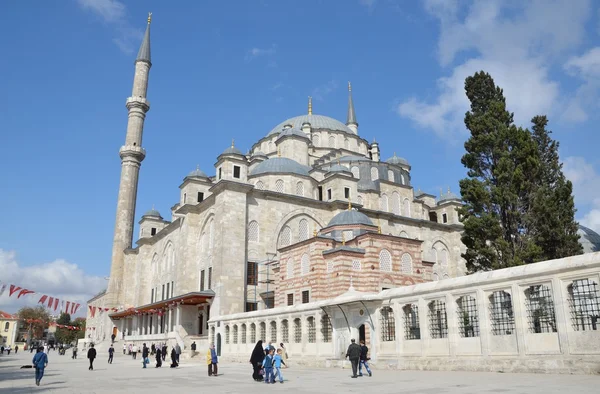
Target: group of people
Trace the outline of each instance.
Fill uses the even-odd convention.
[[[346,356],[351,362],[353,374],[351,378],[355,378],[363,376],[362,371],[362,367],[364,366],[370,378],[372,374],[367,361],[371,359],[368,356],[368,348],[365,344],[365,340],[360,340],[360,345],[356,344],[355,339],[351,339],[351,343],[348,348]]]
[[[287,365],[285,362],[287,359],[287,352],[282,342],[279,348],[275,349],[271,342],[263,349],[263,341],[259,339],[251,355],[250,362],[253,367],[253,372],[252,377],[257,382],[263,382],[269,384],[274,384],[278,377],[281,384],[285,381],[281,370],[284,365],[287,369]]]
[[[3,344],[1,347],[0,345],[0,354],[4,354],[5,350],[7,353],[7,355],[11,355],[10,354],[12,350],[11,346],[9,345],[5,347]],[[17,354],[19,349],[18,345],[16,345],[14,349],[15,353],[16,354]]]

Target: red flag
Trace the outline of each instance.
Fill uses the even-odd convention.
[[[97,307],[89,305],[91,306],[88,306],[88,309],[89,307],[91,317],[94,318],[95,316],[96,308]]]
[[[9,297],[10,297],[17,291],[21,290],[22,288],[11,284],[10,286],[9,293]]]
[[[55,312],[57,308],[60,301],[59,299],[55,298],[54,301],[54,310]]]
[[[49,297],[48,300],[48,302],[47,307],[50,308],[51,308],[54,302],[54,298],[53,297]]]
[[[76,304],[75,305],[73,311],[72,315],[73,314],[76,314],[80,306],[80,304],[78,303]]]
[[[22,289],[19,293],[17,297],[18,299],[22,296],[28,294],[34,293],[36,292],[26,289]]]
[[[40,303],[44,305],[48,297],[47,295],[42,295],[42,296],[38,302],[39,303]]]
[[[69,313],[70,302],[68,301],[66,301],[65,312],[65,313]]]

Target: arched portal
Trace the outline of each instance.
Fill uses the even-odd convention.
[[[221,334],[219,333],[217,333],[216,347],[217,352],[217,356],[221,357]]]
[[[366,341],[366,334],[365,325],[363,324],[359,326],[359,342],[362,341]]]

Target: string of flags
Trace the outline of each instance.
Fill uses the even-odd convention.
[[[109,311],[116,312],[120,309],[116,308],[110,308],[98,307],[89,305],[88,308],[89,308],[91,317],[94,318],[97,310],[101,313],[107,312]]]
[[[58,310],[73,315],[80,309],[81,304],[75,302],[63,300],[48,295],[42,294],[38,302],[39,303],[56,312]],[[0,282],[0,298],[8,287],[8,297],[12,297],[16,295],[17,299],[29,295],[40,294],[35,291],[19,286],[12,284],[7,284]]]

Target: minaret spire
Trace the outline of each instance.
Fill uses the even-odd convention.
[[[348,85],[348,90],[349,94],[348,99],[348,109],[347,120],[346,124],[350,129],[356,133],[357,133],[358,125],[355,112],[352,95],[352,90],[351,83],[349,80]]]
[[[312,98],[310,95],[308,98],[308,115],[312,115]]]
[[[151,13],[149,13],[146,31],[135,62],[135,70],[131,97],[127,98],[126,105],[128,112],[128,120],[125,144],[120,148],[119,153],[121,160],[121,174],[119,187],[112,253],[110,278],[106,296],[106,306],[118,306],[123,300],[124,251],[132,247],[139,172],[141,164],[145,157],[146,152],[142,145],[143,130],[145,118],[150,105],[146,98],[147,94],[149,72],[151,67],[150,54],[150,33]]]

